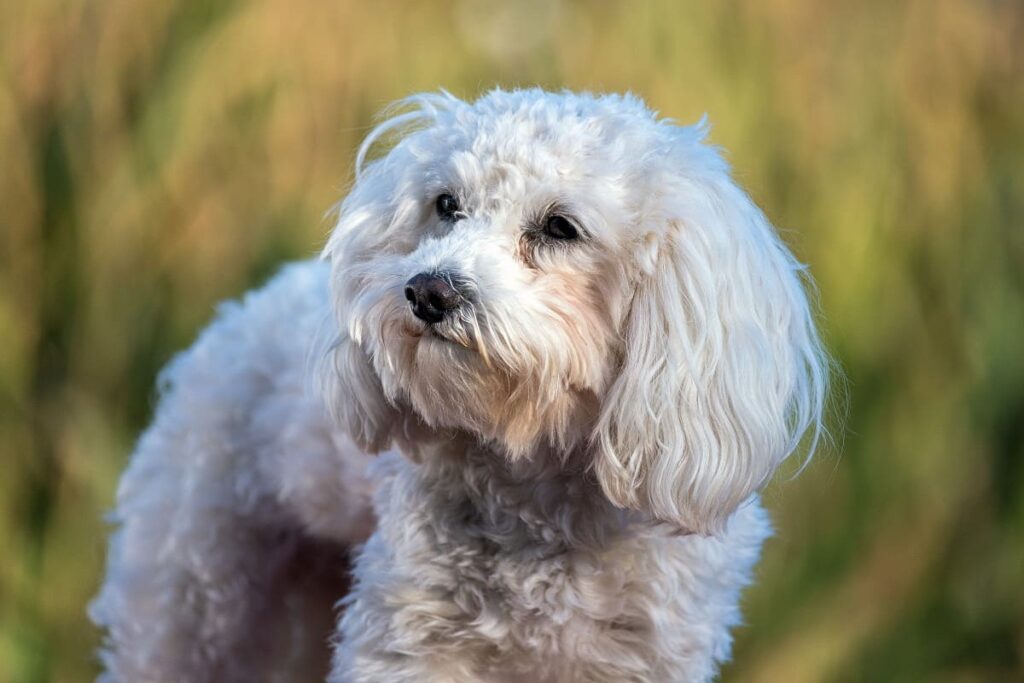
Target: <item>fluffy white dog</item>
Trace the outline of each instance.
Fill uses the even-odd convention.
[[[163,399],[120,484],[107,579],[90,613],[108,632],[102,681],[177,682],[324,679],[341,682],[582,681],[705,681],[730,654],[731,628],[740,622],[738,602],[771,528],[756,493],[804,437],[813,444],[820,432],[827,369],[797,263],[758,208],[732,180],[718,150],[703,143],[704,129],[661,121],[634,96],[494,91],[470,104],[445,94],[412,97],[363,142],[355,180],[321,260],[289,266],[265,288],[223,308],[216,321],[162,376]],[[367,161],[386,142],[391,151]]]

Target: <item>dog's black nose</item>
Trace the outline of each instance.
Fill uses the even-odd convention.
[[[406,298],[410,303],[413,313],[420,319],[428,323],[436,323],[441,321],[446,313],[456,308],[461,304],[462,296],[453,285],[450,276],[445,273],[419,273],[410,279],[406,284],[404,292]]]

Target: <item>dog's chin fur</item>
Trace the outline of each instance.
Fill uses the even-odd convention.
[[[588,425],[592,427],[598,403],[592,390],[558,387],[545,397],[538,395],[544,390],[530,374],[519,377],[495,367],[476,345],[443,337],[440,333],[427,330],[418,336],[391,342],[404,362],[405,372],[396,372],[392,383],[381,386],[396,403],[405,400],[411,413],[432,428],[468,432],[487,442],[502,454],[513,460],[532,457],[538,450],[545,447],[557,453],[571,453],[588,435]]]
[[[812,452],[820,431],[828,368],[805,292],[805,273],[749,198],[734,184],[718,151],[703,143],[704,126],[680,127],[659,119],[636,98],[528,91],[492,92],[470,104],[446,94],[416,96],[398,105],[367,139],[357,157],[357,181],[342,204],[322,261],[290,266],[267,287],[231,307],[163,374],[163,398],[121,484],[106,582],[90,613],[107,631],[103,681],[223,681],[327,676],[332,683],[382,681],[695,681],[711,679],[728,656],[740,598],[770,528],[756,493],[804,438]],[[458,294],[458,304],[433,325],[414,316],[404,285],[419,274],[444,276]],[[324,610],[343,597],[328,665]],[[357,547],[350,591],[338,552]],[[454,196],[459,211],[440,216],[434,204],[441,193]],[[550,228],[556,214],[577,232]]]

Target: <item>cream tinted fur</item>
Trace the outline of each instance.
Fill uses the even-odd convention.
[[[796,263],[759,210],[733,182],[717,150],[702,143],[704,131],[660,121],[636,98],[527,91],[491,93],[471,104],[444,94],[410,98],[366,140],[358,159],[359,173],[320,262],[291,266],[261,292],[230,309],[166,373],[164,398],[121,483],[107,581],[91,612],[110,634],[104,656],[108,680],[256,680],[317,670],[318,626],[339,568],[338,547],[363,542],[372,526],[367,495],[372,485],[376,528],[355,556],[354,581],[335,635],[330,681],[708,681],[728,657],[740,596],[770,529],[756,493],[809,429],[812,443],[819,429],[827,368]],[[413,316],[402,292],[406,281],[420,272],[456,273],[464,305],[432,328]],[[544,219],[556,211],[579,227],[579,240],[544,237]],[[460,202],[457,222],[438,217],[434,200],[446,192]],[[367,161],[383,139],[397,140],[387,152]],[[303,580],[303,570],[316,558],[318,580]]]

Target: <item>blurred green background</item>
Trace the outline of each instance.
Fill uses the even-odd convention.
[[[330,227],[322,217],[349,183],[354,150],[384,104],[410,93],[442,87],[469,98],[496,84],[636,92],[666,116],[689,123],[706,111],[741,180],[819,280],[824,334],[848,376],[849,413],[835,450],[821,454],[796,481],[777,481],[765,496],[778,526],[750,592],[727,681],[1024,681],[1024,5],[1019,2],[817,2],[805,0],[699,2],[232,2],[208,5],[157,0],[0,0],[0,682],[85,681],[94,677],[97,636],[83,609],[98,585],[115,480],[153,407],[155,373],[209,321],[216,302],[260,283],[283,262],[315,254]]]

